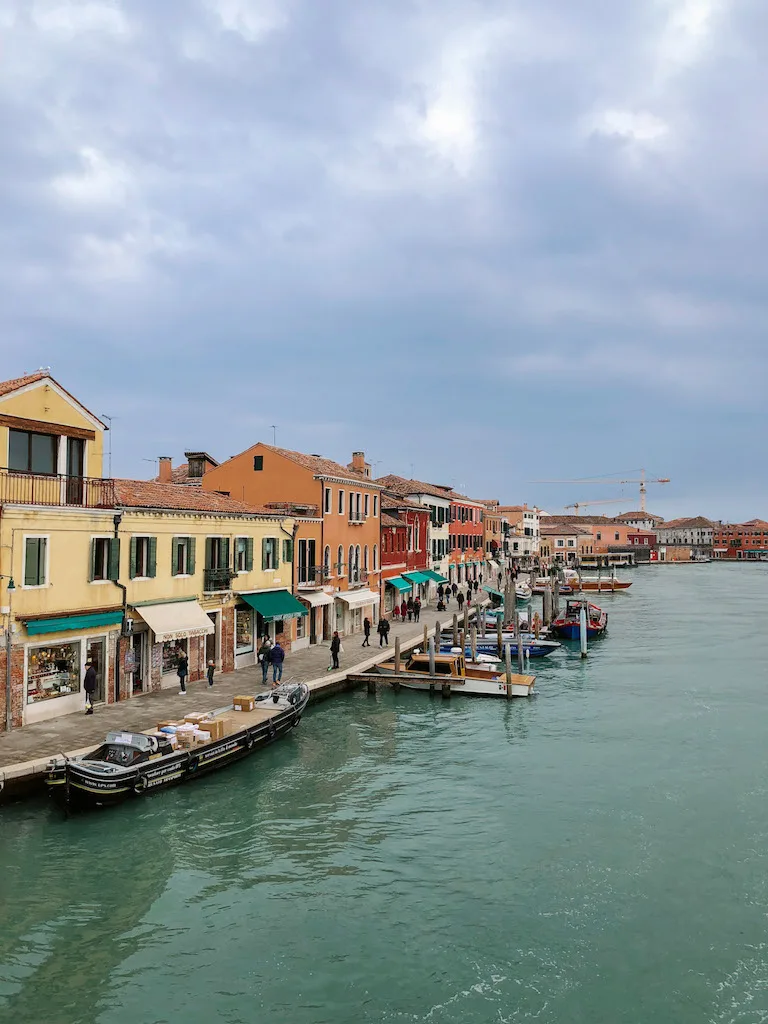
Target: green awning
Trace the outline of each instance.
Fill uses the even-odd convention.
[[[489,594],[499,598],[503,600],[504,594],[497,590],[489,586],[485,585],[481,588]]]
[[[257,611],[265,621],[272,621],[300,617],[308,614],[308,609],[303,605],[286,590],[237,594],[240,598]]]
[[[431,580],[440,584],[445,584],[449,583],[449,580],[433,570],[428,569],[424,571],[429,578]]]
[[[409,591],[412,587],[412,583],[408,580],[399,576],[384,580],[385,584],[386,584],[401,592]]]
[[[122,610],[110,611],[112,612],[91,613],[33,620],[26,623],[26,628],[28,635],[33,636],[55,632],[117,625],[121,623],[123,615]]]
[[[403,573],[403,577],[416,584],[429,583],[432,578],[422,571],[415,571],[411,572]]]

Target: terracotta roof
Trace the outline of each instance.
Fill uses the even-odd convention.
[[[171,473],[171,482],[175,484],[193,486],[202,486],[202,477],[194,478],[189,477],[189,467],[188,463],[183,463],[172,468]],[[159,476],[155,476],[152,482],[162,482]]]
[[[450,488],[446,488],[416,480],[403,478],[393,474],[381,477],[375,481],[387,489],[404,497],[415,494],[426,494],[450,501]]]
[[[178,511],[268,515],[274,518],[279,513],[261,506],[251,506],[221,494],[177,484],[135,480],[114,479],[117,505],[128,508],[164,509]]]
[[[675,520],[663,522],[658,529],[709,529],[713,528],[715,524],[704,517],[699,516],[691,518],[680,518]]]
[[[513,505],[509,506],[499,506],[499,512],[524,512],[537,513],[538,509],[531,507],[520,505]]]
[[[400,519],[386,512],[381,512],[381,525],[385,527],[404,527],[406,524]]]
[[[615,521],[620,522],[636,520],[642,519],[651,520],[656,523],[664,523],[663,517],[648,512],[638,511],[626,512],[614,517]]]
[[[39,371],[21,377],[0,382],[0,396],[10,393],[23,387],[51,376],[47,371]]]
[[[260,447],[276,453],[311,471],[316,475],[340,478],[352,482],[376,487],[377,482],[372,480],[368,477],[336,462],[318,455],[311,455],[273,446],[262,442]]]
[[[592,535],[589,529],[581,528],[577,525],[565,524],[551,524],[541,525],[541,532],[542,536],[572,535]]]
[[[616,525],[612,518],[603,516],[573,515],[564,514],[547,516],[542,522],[542,527],[545,523],[552,524],[575,525],[580,524],[587,527],[594,525]]]
[[[284,501],[286,502],[267,502],[264,507],[270,511],[275,511],[285,515],[297,517],[318,518],[320,515],[320,509],[317,504],[298,502]]]

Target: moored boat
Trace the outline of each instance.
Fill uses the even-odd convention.
[[[521,638],[524,654],[529,657],[538,658],[545,657],[562,647],[561,642],[537,638],[528,634],[523,634]],[[498,639],[494,634],[484,637],[477,637],[475,643],[476,652],[483,654],[498,655]],[[462,649],[453,644],[452,634],[442,634],[440,644],[440,653],[450,653]],[[509,635],[502,634],[502,647],[509,645],[511,656],[516,659],[518,652],[518,646],[517,639]],[[465,643],[465,657],[471,657],[471,644]]]
[[[532,587],[532,593],[539,595],[543,595],[547,586],[554,590],[554,583],[551,577],[539,577],[534,580]],[[573,592],[569,583],[561,581],[559,587],[559,594],[568,594]]]
[[[583,604],[583,600],[568,600],[564,610],[552,623],[552,630],[554,634],[565,639],[578,640],[580,636],[580,614]],[[608,615],[602,609],[593,604],[587,604],[587,639],[592,639],[603,634],[607,627]]]
[[[517,601],[523,603],[530,601],[533,593],[531,586],[526,583],[517,583],[515,586],[515,596]]]
[[[189,736],[189,745],[177,746],[175,738],[159,729],[146,732],[110,732],[103,744],[90,753],[77,758],[57,757],[48,764],[46,778],[49,793],[70,808],[85,809],[111,805],[201,777],[282,738],[298,725],[311,693],[305,683],[290,684],[286,683],[255,699],[253,709],[241,711],[230,708],[208,717],[200,715],[197,733],[211,738],[201,741]]]
[[[467,663],[461,652],[434,654],[434,672],[430,671],[430,654],[413,654],[401,664],[399,673],[395,673],[395,664],[393,660],[381,663],[372,669],[371,673],[388,677],[397,677],[397,683],[405,688],[429,692],[447,685],[452,694],[506,698],[510,696],[532,696],[536,676],[513,674],[509,693],[504,671],[499,670],[495,658],[483,663]]]

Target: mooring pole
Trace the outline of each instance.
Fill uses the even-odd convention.
[[[499,658],[503,657],[503,628],[501,615],[496,619],[497,631],[497,649]]]
[[[474,624],[471,628],[471,659],[474,663],[476,661],[477,645],[477,628]]]
[[[583,659],[587,657],[587,601],[582,601],[579,614],[579,625],[580,647],[580,652]]]
[[[507,642],[504,647],[505,672],[507,697],[509,700],[512,696],[512,673],[511,650],[511,645]]]
[[[428,646],[429,656],[429,670],[430,676],[435,676],[436,672],[435,655],[435,641],[430,637]]]
[[[399,636],[395,638],[394,651],[394,670],[397,675],[401,670],[401,661],[400,640]]]
[[[452,638],[454,647],[458,646],[458,617],[455,612],[453,615],[453,636]]]

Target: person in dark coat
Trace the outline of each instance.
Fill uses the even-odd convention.
[[[92,662],[89,660],[86,664],[86,669],[84,677],[83,686],[86,696],[86,705],[85,714],[93,714],[93,695],[97,687],[97,674]]]
[[[338,632],[334,631],[330,647],[330,650],[332,658],[332,662],[331,669],[339,669],[339,654],[341,647],[341,641]]]
[[[188,659],[185,653],[181,652],[177,666],[177,674],[179,679],[180,687],[179,695],[186,694],[186,679],[188,675]]]
[[[414,601],[413,605],[414,621],[418,622],[420,617],[421,603],[420,598],[417,596]]]
[[[209,660],[207,666],[207,679],[209,687],[212,687],[214,682],[215,663],[213,660]]]
[[[442,600],[442,599],[444,595],[444,589],[442,584],[438,586],[437,592],[438,598]]]
[[[478,581],[476,580],[474,580],[473,586],[475,594],[477,593],[478,589]]]
[[[377,631],[380,637],[380,646],[389,645],[388,639],[390,628],[390,624],[388,620],[382,616],[380,619],[377,627]]]
[[[370,640],[371,624],[370,619],[366,616],[363,623],[364,636],[364,640],[361,646],[370,646]]]
[[[451,591],[455,599],[457,597],[458,587],[456,583],[454,582],[451,587]]]
[[[472,601],[472,590],[471,583],[469,583],[467,591],[466,600],[468,605],[471,605]]]
[[[405,599],[404,599],[401,606],[401,618],[404,623],[406,621],[407,613],[407,604]]]
[[[271,644],[268,637],[265,635],[258,650],[258,660],[262,669],[262,683],[266,686],[270,660]]]
[[[408,622],[412,621],[413,613],[413,598],[409,595],[407,603],[407,610]]]
[[[461,612],[463,608],[464,600],[464,596],[463,592],[459,591],[456,596],[456,599],[458,604],[459,612]]]
[[[281,681],[282,677],[283,664],[285,656],[284,649],[277,641],[270,650],[269,660],[273,670],[273,688]]]

